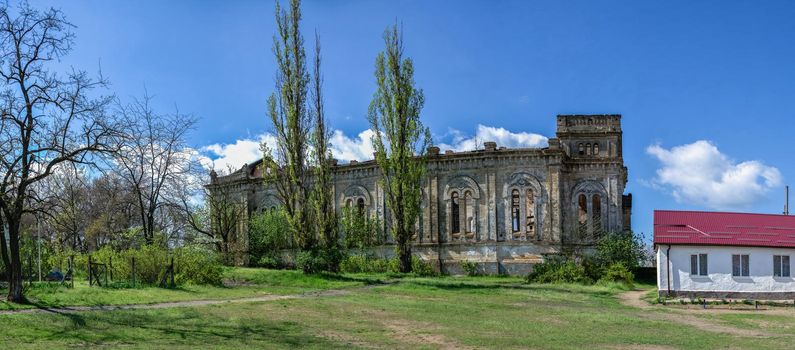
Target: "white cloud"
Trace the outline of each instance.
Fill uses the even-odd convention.
[[[256,139],[247,139],[237,140],[233,143],[229,144],[214,144],[206,146],[200,148],[200,151],[204,156],[199,159],[205,167],[209,169],[214,169],[220,173],[228,173],[230,169],[233,171],[239,169],[245,164],[253,162],[262,158],[262,153],[260,147],[261,143],[265,142],[271,149],[275,148],[276,142],[273,135],[266,133],[261,135]]]
[[[343,132],[339,130],[335,130],[332,134],[330,141],[330,146],[333,157],[344,163],[352,160],[363,161],[373,159],[374,148],[372,141],[373,131],[368,129],[359,133],[355,139],[345,136]]]
[[[646,151],[660,162],[662,167],[656,171],[657,177],[651,181],[652,187],[660,188],[671,192],[677,202],[698,205],[720,210],[749,208],[763,198],[770,189],[780,186],[782,182],[782,176],[777,168],[765,165],[759,161],[754,160],[737,163],[724,154],[711,142],[701,140],[693,143],[666,149],[658,145],[649,146]]]
[[[452,135],[452,144],[440,143],[439,146],[442,151],[448,150],[459,151],[469,151],[479,149],[483,149],[483,143],[489,141],[493,141],[497,143],[498,147],[504,146],[510,148],[531,148],[546,147],[548,142],[548,138],[542,135],[524,132],[515,133],[500,127],[494,127],[478,124],[475,135],[471,137],[466,137],[461,131],[451,128],[447,134]]]

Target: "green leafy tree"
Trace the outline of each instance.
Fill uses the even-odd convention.
[[[333,207],[333,185],[331,177],[331,161],[332,157],[329,147],[329,133],[327,129],[324,112],[324,104],[322,90],[323,79],[321,71],[321,54],[319,38],[316,33],[313,80],[311,97],[312,97],[314,124],[313,142],[314,166],[314,187],[311,196],[314,222],[317,229],[317,236],[321,239],[323,254],[326,258],[327,270],[337,272],[344,253],[338,234],[338,226],[336,213]]]
[[[307,157],[312,126],[312,117],[307,107],[307,98],[310,81],[304,48],[304,41],[299,29],[301,19],[300,0],[291,0],[288,11],[283,10],[277,1],[275,11],[278,34],[273,37],[273,49],[278,68],[276,76],[276,90],[268,100],[268,115],[273,125],[276,147],[272,151],[268,146],[263,144],[264,162],[264,178],[267,184],[274,186],[286,212],[292,233],[296,237],[301,249],[307,251],[314,250],[316,245],[315,231],[311,229],[309,218],[310,214],[308,176],[312,173],[308,168]]]
[[[373,138],[376,160],[382,172],[382,183],[386,197],[386,203],[391,215],[388,226],[395,239],[400,271],[405,273],[412,271],[411,256],[411,241],[420,212],[421,198],[421,183],[425,169],[425,153],[431,142],[430,132],[420,122],[420,112],[424,104],[423,91],[415,87],[413,61],[409,58],[404,58],[404,50],[402,34],[395,24],[384,32],[385,50],[376,57],[375,72],[377,88],[368,110],[368,119],[375,134]]]

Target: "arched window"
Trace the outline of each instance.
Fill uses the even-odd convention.
[[[520,231],[520,208],[519,191],[515,188],[512,192],[511,198],[512,232],[516,232]]]
[[[593,154],[594,156],[598,156],[600,152],[599,145],[598,143],[594,143],[593,146]]]
[[[586,156],[587,155],[591,155],[591,144],[589,143],[587,143],[585,147]]]
[[[581,155],[585,155],[585,150],[584,145],[583,143],[579,143],[578,148],[578,154]]]
[[[526,227],[526,231],[531,237],[534,233],[535,229],[535,215],[534,217],[535,212],[534,197],[532,189],[527,189],[526,194],[526,221],[525,223]]]
[[[582,226],[587,226],[588,217],[587,216],[587,199],[585,194],[580,194],[578,197],[578,222],[582,228]]]
[[[351,208],[352,206],[353,200],[350,198],[349,197],[346,201],[345,205],[347,208]]]
[[[452,192],[451,197],[451,233],[460,233],[460,220],[459,197],[458,192]]]
[[[475,221],[474,216],[474,202],[472,192],[467,190],[464,194],[464,208],[463,212],[465,213],[465,232],[470,233],[474,232],[474,225]]]
[[[363,198],[358,198],[356,204],[357,202],[357,209],[359,215],[364,214],[365,210],[365,202]]]
[[[601,220],[602,216],[601,209],[601,200],[600,195],[594,194],[592,197],[592,233],[598,233],[602,231],[602,225]]]

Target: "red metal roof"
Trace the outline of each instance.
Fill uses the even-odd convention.
[[[654,244],[713,245],[771,247],[795,247],[795,216],[764,214],[717,212],[681,211],[655,210],[654,215]]]

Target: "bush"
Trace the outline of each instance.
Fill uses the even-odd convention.
[[[528,275],[527,280],[530,283],[592,283],[593,280],[588,277],[583,267],[570,260],[561,258],[553,258],[535,265],[532,272]]]
[[[626,287],[631,289],[634,288],[634,276],[621,262],[617,262],[608,266],[602,276],[599,280],[600,283],[613,282],[623,283]]]
[[[344,273],[399,273],[399,263],[397,258],[389,259],[382,259],[371,257],[364,255],[349,255],[344,258],[340,265],[340,271]],[[432,276],[437,274],[431,265],[417,257],[412,256],[412,273],[421,276]]]
[[[342,216],[340,221],[346,248],[361,248],[380,245],[383,241],[379,234],[381,225],[381,221],[376,217],[367,217],[364,210],[354,207],[345,207],[342,211]]]
[[[293,247],[290,235],[291,230],[286,214],[283,209],[277,209],[267,211],[253,215],[249,222],[249,244],[250,264],[261,267],[267,267],[271,268],[284,267],[283,261],[280,256],[280,251],[284,249],[288,249]]]
[[[597,243],[596,248],[596,258],[604,268],[614,263],[620,263],[629,270],[633,270],[640,266],[641,263],[646,261],[648,257],[641,237],[635,235],[631,232],[613,232],[605,234]]]
[[[469,261],[465,261],[461,263],[461,267],[468,276],[475,276],[479,274],[478,269],[478,264],[475,262]]]

